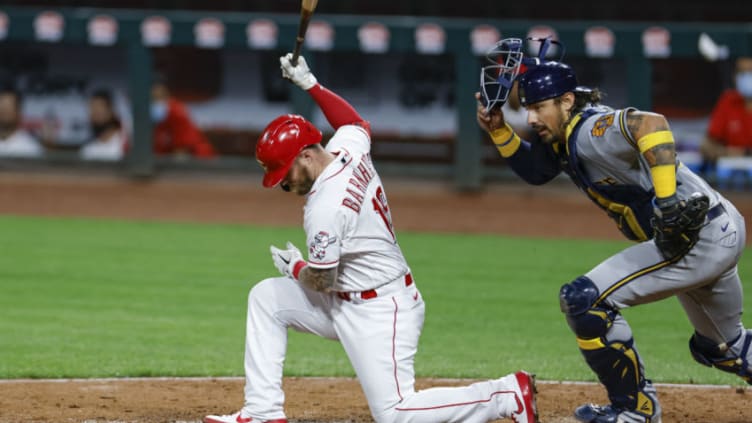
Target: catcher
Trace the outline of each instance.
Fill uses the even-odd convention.
[[[674,139],[664,116],[631,108],[617,110],[601,105],[599,90],[579,86],[573,68],[559,61],[521,59],[518,40],[512,43],[503,41],[488,55],[493,64],[485,67],[477,110],[477,121],[490,135],[499,152],[518,175],[530,184],[539,185],[549,182],[563,171],[594,203],[608,214],[627,238],[638,243],[605,260],[587,273],[563,285],[560,291],[560,305],[585,360],[607,390],[610,405],[583,405],[575,410],[575,417],[582,422],[661,422],[661,410],[655,389],[646,376],[630,327],[620,313],[621,309],[674,296],[678,298],[695,330],[689,340],[689,349],[696,362],[738,375],[752,385],[752,331],[742,325],[742,288],[736,265],[745,246],[745,222],[734,206],[676,159]],[[505,122],[501,108],[513,80],[518,83],[521,102],[528,110],[528,123],[540,136],[541,142],[531,143],[520,138]],[[527,64],[527,71],[516,77],[520,62]]]

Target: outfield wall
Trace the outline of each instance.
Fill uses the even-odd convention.
[[[731,57],[750,53],[752,32],[747,24],[567,21],[549,22],[491,19],[483,20],[410,17],[315,15],[304,51],[322,82],[349,98],[373,124],[375,142],[374,157],[396,173],[432,174],[451,179],[459,189],[477,189],[485,180],[505,174],[503,165],[475,123],[473,93],[477,89],[481,53],[499,37],[554,36],[567,46],[566,59],[576,68],[583,84],[601,87],[608,95],[607,102],[616,107],[630,105],[663,113],[670,117],[681,148],[695,150],[714,100],[730,84],[730,61],[707,61],[698,48],[700,34],[705,33]],[[0,16],[0,77],[22,87],[27,97],[24,111],[30,128],[56,127],[58,143],[50,146],[49,159],[66,161],[70,152],[87,138],[85,96],[94,88],[105,86],[114,89],[120,111],[133,135],[134,144],[124,168],[132,175],[152,177],[159,168],[175,165],[174,160],[152,156],[148,89],[155,69],[168,74],[177,96],[186,102],[195,120],[223,155],[208,167],[254,167],[253,148],[256,136],[270,118],[285,112],[302,113],[324,127],[323,118],[304,94],[293,89],[279,77],[275,58],[292,47],[299,16],[261,13],[226,13],[125,10],[2,8]]]

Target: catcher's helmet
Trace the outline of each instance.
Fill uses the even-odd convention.
[[[265,173],[263,180],[263,187],[274,187],[284,178],[291,167],[297,155],[307,146],[320,143],[322,139],[322,133],[310,122],[299,115],[288,114],[280,116],[267,125],[256,144],[256,158],[264,169]]]
[[[568,92],[582,91],[587,89],[578,89],[578,83],[575,73],[571,67],[563,63],[555,61],[548,61],[528,68],[526,72],[518,77],[520,102],[524,106],[560,96]]]

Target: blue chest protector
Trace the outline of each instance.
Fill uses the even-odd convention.
[[[576,139],[584,121],[598,112],[594,109],[587,109],[574,117],[578,120],[575,124],[566,142],[566,150],[558,149],[557,154],[561,167],[578,187],[597,205],[607,213],[609,217],[613,219],[624,236],[633,241],[645,241],[653,237],[653,232],[650,222],[654,213],[652,202],[654,195],[654,190],[647,191],[638,185],[597,185],[592,182],[577,155],[577,148]]]

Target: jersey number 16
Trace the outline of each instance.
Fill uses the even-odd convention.
[[[379,186],[376,191],[375,195],[372,199],[372,203],[376,212],[380,215],[385,224],[393,239],[396,240],[395,236],[390,212],[387,201],[386,196],[381,186]]]

